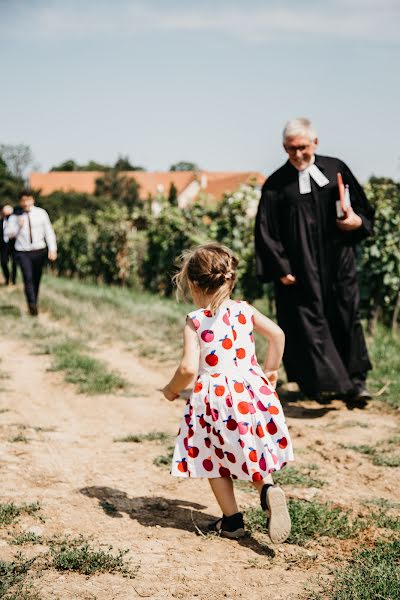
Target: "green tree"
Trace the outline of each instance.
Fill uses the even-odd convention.
[[[151,220],[147,232],[148,248],[144,268],[144,285],[148,290],[169,296],[173,290],[171,279],[176,269],[175,264],[179,255],[186,249],[207,241],[207,237],[200,228],[192,224],[185,213],[178,208],[165,204],[159,215]]]
[[[169,189],[168,198],[168,203],[172,206],[178,206],[178,191],[176,187],[173,182],[172,182]]]
[[[87,214],[71,214],[65,215],[55,220],[53,224],[57,239],[58,249],[58,256],[56,267],[59,275],[68,276],[89,277],[93,275],[94,249],[97,236],[97,229]]]
[[[112,200],[117,201],[124,205],[131,211],[140,204],[139,191],[139,186],[135,179],[126,176],[114,169],[104,172],[104,175],[96,180],[95,196],[100,196]]]
[[[0,205],[9,204],[13,204],[17,202],[19,192],[23,186],[23,182],[22,178],[14,177],[10,172],[5,161],[0,155]]]
[[[94,251],[93,273],[96,277],[100,278],[106,283],[116,283],[122,285],[130,285],[140,286],[141,266],[140,261],[144,261],[145,250],[143,246],[143,236],[137,232],[128,216],[127,208],[114,205],[96,213],[97,236]]]
[[[77,192],[67,192],[57,191],[47,196],[39,196],[37,199],[37,204],[48,212],[52,222],[64,216],[82,214],[87,215],[92,222],[94,222],[96,211],[104,207],[109,200],[101,197]]]
[[[210,232],[216,240],[228,246],[235,252],[239,259],[237,292],[249,301],[263,296],[263,286],[256,277],[254,243],[254,233],[255,215],[260,195],[259,191],[250,185],[242,185],[237,191],[231,194],[225,194],[222,201],[217,207],[217,211],[210,227]]]
[[[110,166],[92,160],[87,163],[88,164],[80,165],[72,159],[63,162],[58,165],[54,166],[50,170],[51,172],[66,171],[106,171],[110,169]]]
[[[76,162],[72,159],[68,159],[70,160],[65,161],[59,165],[53,166],[50,170],[50,172],[54,172],[65,171],[69,172],[70,171],[76,171],[80,168],[79,167]]]
[[[170,166],[170,172],[181,171],[198,171],[200,170],[196,163],[191,162],[187,161],[180,161]]]
[[[119,171],[145,171],[144,167],[132,165],[128,156],[119,156],[113,168]]]
[[[10,174],[13,178],[21,180],[23,178],[27,168],[33,163],[33,155],[30,147],[24,144],[11,145],[9,144],[0,144],[0,155],[5,163]]]
[[[371,330],[380,316],[395,329],[397,325],[400,305],[400,184],[385,178],[371,178],[365,187],[365,191],[370,202],[375,209],[375,222],[373,235],[364,241],[359,262],[362,302],[369,318]]]

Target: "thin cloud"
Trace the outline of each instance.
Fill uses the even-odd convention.
[[[194,32],[215,33],[247,43],[261,44],[274,40],[294,40],[318,37],[337,39],[400,42],[400,3],[396,0],[333,0],[322,2],[295,2],[284,0],[249,7],[248,3],[221,2],[216,5],[191,6],[188,2],[179,7],[172,3],[146,3],[125,0],[113,3],[91,2],[51,2],[43,0],[38,2],[0,3],[1,22],[0,33],[4,39],[29,38],[47,40],[60,40],[127,37],[137,35],[161,32]]]

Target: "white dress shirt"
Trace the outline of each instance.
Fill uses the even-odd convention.
[[[5,229],[6,231],[7,219],[5,218],[3,218],[2,222],[3,232],[2,230],[3,239],[4,243],[8,243],[9,241],[9,240],[6,234]]]
[[[8,239],[15,238],[15,251],[31,251],[43,249],[48,247],[49,252],[57,252],[56,237],[48,215],[47,211],[39,207],[33,206],[29,212],[25,212],[20,215],[12,214],[8,219],[4,232]],[[23,221],[22,226],[18,220],[22,217]]]
[[[298,171],[299,179],[299,188],[300,194],[305,194],[311,192],[311,183],[310,176],[317,183],[319,187],[323,187],[329,183],[329,181],[326,177],[315,164],[315,156],[313,156],[310,163],[304,170]]]

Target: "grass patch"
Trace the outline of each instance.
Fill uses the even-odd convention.
[[[391,468],[400,467],[400,456],[394,456],[380,455],[378,454],[374,456],[373,457],[372,461],[374,465],[378,466],[391,467]]]
[[[295,467],[287,466],[283,469],[273,474],[274,482],[283,485],[290,485],[300,487],[314,487],[321,488],[326,482],[311,476],[310,471],[315,470],[316,465],[312,465],[312,469],[309,468],[308,471],[301,471]]]
[[[46,427],[36,426],[32,428],[35,431],[39,433],[44,433],[53,432],[57,431],[55,427]]]
[[[340,429],[355,427],[366,428],[364,429],[369,428],[369,425],[366,423],[359,421],[349,421],[345,422],[340,425]],[[337,426],[334,422],[332,425],[333,427]]]
[[[371,461],[375,466],[396,467],[400,467],[400,455],[388,455],[389,450],[385,450],[384,448],[380,447],[376,447],[364,444],[360,445],[347,445],[341,444],[341,448],[352,450],[359,453],[363,454],[369,457]],[[390,442],[385,442],[390,444]]]
[[[356,518],[351,522],[349,518],[349,511],[345,511],[328,503],[319,503],[315,501],[308,502],[303,500],[297,500],[293,499],[288,502],[289,513],[290,513],[292,524],[292,530],[287,542],[291,544],[303,545],[312,540],[318,539],[324,536],[339,539],[346,539],[354,537],[363,529],[367,526],[367,521]],[[260,509],[252,508],[246,511],[245,516],[247,526],[250,532],[260,531],[265,533],[266,529],[266,522],[265,513]]]
[[[388,529],[394,531],[400,531],[400,520],[399,515],[391,515],[386,512],[381,512],[377,514],[370,515],[370,518],[373,522],[376,527]]]
[[[389,330],[378,324],[373,340],[369,340],[369,350],[374,368],[369,383],[372,391],[379,391],[388,381],[390,383],[383,394],[378,398],[386,403],[395,409],[400,407],[400,337],[397,335],[392,335]]]
[[[12,503],[8,503],[0,504],[0,526],[6,526],[12,524],[18,520],[20,516],[24,515],[35,516],[40,516],[37,514],[41,509],[41,508],[38,502],[27,504],[17,505],[11,502]]]
[[[110,338],[129,343],[139,355],[170,361],[181,348],[181,334],[185,320],[185,315],[193,309],[193,305],[177,304],[173,298],[162,298],[157,295],[114,286],[98,284],[47,276],[41,294],[41,303],[53,318],[63,318],[88,339],[105,339]],[[163,338],[163,344],[158,342]]]
[[[32,532],[27,532],[19,535],[16,535],[10,543],[13,545],[40,544],[43,542],[43,537]]]
[[[17,318],[21,316],[21,311],[19,307],[14,305],[8,304],[0,304],[0,316],[11,317]]]
[[[328,596],[329,600],[395,600],[399,599],[400,581],[400,540],[390,542],[379,541],[373,549],[364,549],[360,552],[354,553],[352,559],[348,565],[339,569],[334,572],[334,580],[325,586],[322,594],[317,592],[311,595],[312,600],[325,600]]]
[[[158,456],[153,460],[153,464],[160,467],[170,466],[171,464],[174,452],[174,446],[170,446],[166,449],[167,454]]]
[[[169,440],[170,436],[164,432],[151,432],[146,434],[131,434],[121,438],[114,439],[114,442],[121,442],[140,443],[148,441],[156,441],[165,442]]]
[[[20,554],[12,561],[8,562],[0,560],[0,597],[4,600],[39,600],[38,595],[25,586],[25,580],[29,570],[35,560],[35,558],[26,561]]]
[[[313,477],[311,472],[319,469],[318,465],[312,464],[304,466],[303,470],[300,470],[295,467],[287,466],[280,471],[273,473],[273,477],[274,483],[291,486],[302,487],[315,487],[320,488],[324,486],[326,482],[320,479]],[[250,493],[256,493],[256,490],[253,485],[249,485],[249,482],[239,480],[235,480],[233,485],[237,488]]]
[[[79,343],[70,340],[48,346],[47,349],[54,358],[53,366],[51,370],[56,371],[65,371],[65,381],[78,385],[79,392],[90,394],[104,394],[111,393],[126,386],[127,382],[118,374],[112,371],[108,371],[104,363],[92,357],[83,354]]]
[[[112,546],[109,546],[107,551],[94,549],[83,537],[76,539],[68,539],[61,542],[52,543],[50,550],[53,559],[52,563],[53,567],[60,571],[74,571],[86,575],[91,575],[95,573],[120,573],[127,577],[134,578],[137,573],[138,567],[132,570],[126,563],[124,559],[129,550],[124,551],[120,550],[115,554],[111,554]]]
[[[366,505],[372,505],[370,504],[377,506],[381,508],[389,509],[391,508],[395,509],[399,509],[400,507],[400,503],[394,502],[391,501],[384,498],[375,498],[364,501],[365,506]]]
[[[9,440],[12,443],[20,443],[18,442],[24,443],[28,443],[29,441],[29,439],[24,435],[20,433],[21,434],[18,434],[14,437]]]

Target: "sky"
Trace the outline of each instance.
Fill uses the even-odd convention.
[[[280,140],[286,120],[304,115],[312,120],[319,135],[319,153],[342,158],[362,182],[372,175],[400,178],[400,108],[400,0],[112,0],[0,0],[0,143],[29,145],[34,155],[36,169],[44,171],[70,158],[82,164],[90,160],[113,164],[119,155],[129,155],[131,162],[151,170],[167,170],[171,164],[181,160],[193,161],[204,169],[218,171],[256,170],[268,175],[287,160]]]

